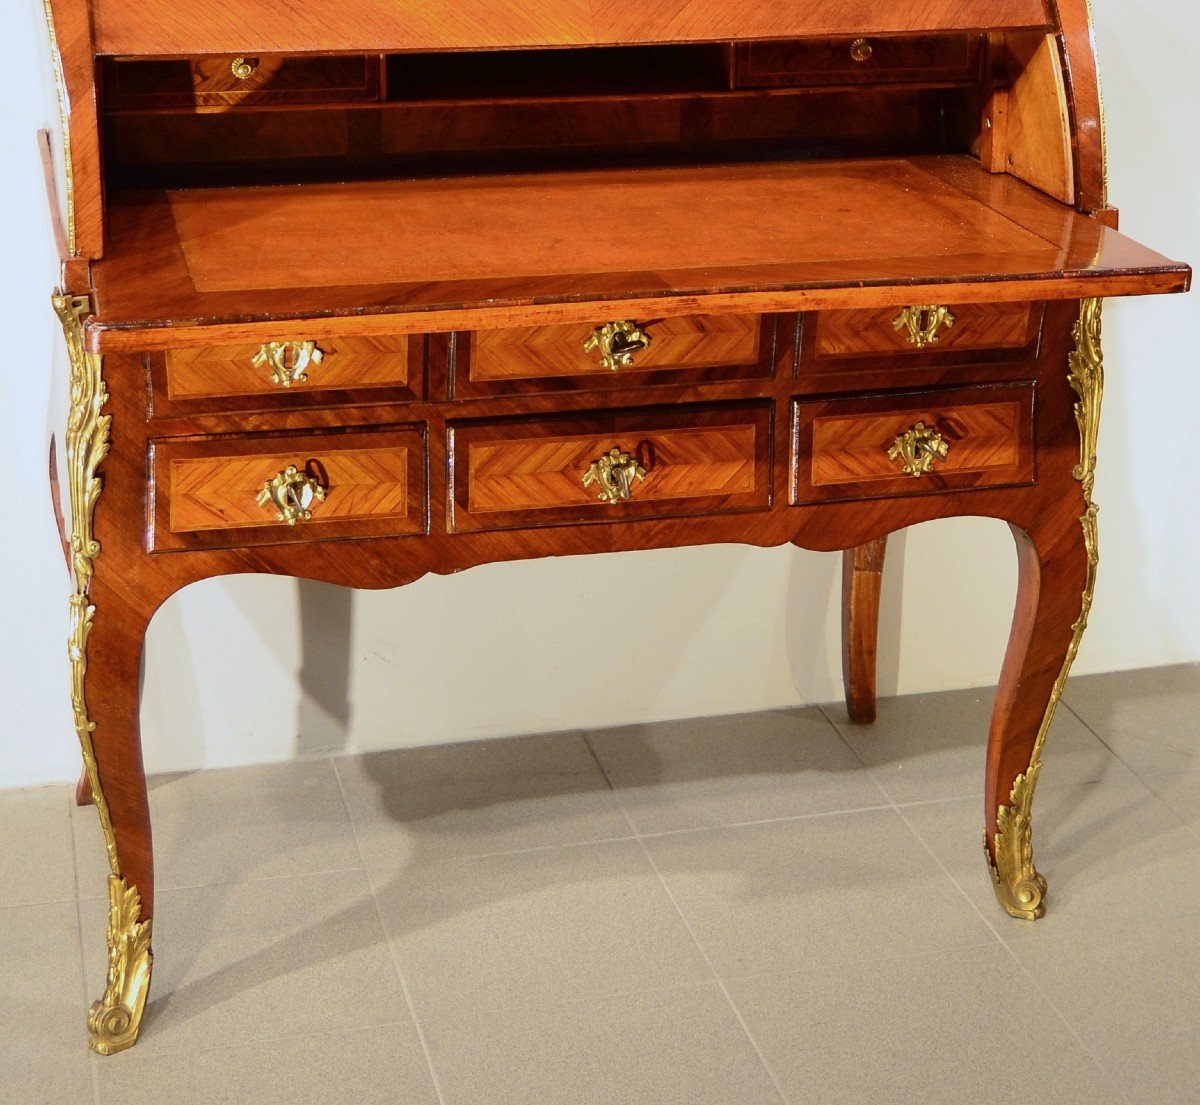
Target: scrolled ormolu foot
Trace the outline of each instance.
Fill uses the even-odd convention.
[[[990,843],[985,829],[983,844],[998,902],[1012,918],[1024,920],[1036,920],[1044,916],[1047,881],[1037,870],[1033,858],[1031,808],[1040,762],[1030,774],[1018,777],[1013,788],[1010,805],[1000,807],[997,820],[997,832]]]
[[[140,921],[141,903],[139,891],[116,874],[109,879],[108,975],[103,997],[92,1004],[88,1017],[89,1046],[100,1055],[111,1055],[131,1047],[137,1040],[149,990],[152,968],[151,921]]]

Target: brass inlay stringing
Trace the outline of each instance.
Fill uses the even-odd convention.
[[[632,482],[645,479],[646,471],[635,458],[624,452],[618,447],[614,447],[606,454],[592,463],[582,478],[582,484],[586,488],[596,485],[598,489],[597,499],[612,505],[632,499]]]
[[[897,331],[906,330],[909,343],[920,349],[940,342],[939,332],[943,327],[947,329],[952,328],[956,320],[948,307],[941,305],[918,305],[904,308],[893,322],[893,328]]]
[[[327,492],[320,481],[294,465],[290,465],[270,480],[266,481],[256,500],[260,506],[276,511],[276,520],[294,526],[300,522],[311,520],[313,504],[326,500]]]
[[[258,62],[254,59],[248,59],[244,57],[235,57],[231,64],[231,71],[233,76],[240,81],[248,80],[256,71],[258,67]]]
[[[103,485],[97,471],[111,448],[111,416],[103,412],[109,398],[102,376],[102,357],[86,350],[84,322],[93,310],[90,298],[55,294],[52,303],[64,329],[70,364],[70,404],[65,439],[71,513],[71,563],[73,583],[69,645],[72,701],[76,731],[104,837],[109,861],[110,919],[108,933],[108,977],[103,997],[93,1004],[88,1017],[89,1045],[100,1054],[111,1054],[131,1046],[137,1037],[151,977],[151,921],[141,922],[140,892],[122,877],[111,814],[100,779],[93,738],[95,724],[89,717],[86,698],[87,646],[96,611],[89,601],[90,586],[101,547],[93,532],[94,512]]]
[[[633,365],[635,356],[648,348],[652,340],[650,335],[630,321],[614,321],[597,328],[584,340],[583,347],[586,352],[601,351],[600,363],[602,367],[612,371]]]
[[[949,452],[950,445],[935,428],[926,426],[922,420],[896,438],[888,453],[890,459],[901,462],[903,474],[919,478],[932,471],[938,461],[945,460]]]
[[[67,217],[66,231],[68,251],[74,257],[77,252],[77,239],[73,157],[68,110],[68,95],[52,8],[50,0],[43,0],[49,36],[50,52],[59,108],[59,120],[63,145],[64,171],[67,194],[65,198]]]
[[[274,341],[264,343],[251,360],[255,368],[270,368],[272,382],[286,388],[296,383],[308,383],[307,369],[314,365],[319,365],[325,360],[325,353],[312,341]]]
[[[863,63],[868,61],[872,58],[874,51],[873,47],[869,40],[863,38],[859,38],[852,42],[850,49],[851,58],[856,62]]]
[[[985,831],[984,846],[999,902],[1013,918],[1032,920],[1043,917],[1047,883],[1034,864],[1032,838],[1032,803],[1043,760],[1046,738],[1091,615],[1099,562],[1098,507],[1093,500],[1096,464],[1096,447],[1104,387],[1102,339],[1102,299],[1082,300],[1079,320],[1074,327],[1074,349],[1069,358],[1069,383],[1079,397],[1074,410],[1080,433],[1081,457],[1072,474],[1082,485],[1085,510],[1079,521],[1083,528],[1087,569],[1080,614],[1072,629],[1072,639],[1034,742],[1029,768],[1013,782],[1009,804],[999,806],[996,835],[990,848]]]

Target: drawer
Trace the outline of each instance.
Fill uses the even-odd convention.
[[[350,432],[333,431],[303,435],[259,435],[157,440],[151,443],[151,548],[156,551],[230,547],[423,533],[426,529],[426,446],[423,426],[388,426]]]
[[[456,397],[565,390],[603,390],[658,383],[687,382],[772,376],[775,350],[776,319],[755,314],[685,316],[650,320],[624,319],[587,323],[477,331],[460,339],[454,379]]]
[[[319,393],[324,399],[331,390],[392,389],[398,393],[394,398],[417,398],[422,390],[425,342],[421,336],[400,335],[379,337],[341,337],[315,341],[294,340],[169,350],[156,366],[156,393],[172,402],[212,399],[231,399],[280,395],[294,402],[307,393]]]
[[[979,76],[981,63],[981,37],[958,34],[920,37],[840,37],[741,44],[736,48],[735,83],[736,87],[847,85],[890,82],[931,83],[973,81]]]
[[[767,509],[771,502],[771,405],[770,401],[700,406],[675,410],[615,411],[581,417],[452,423],[449,429],[451,466],[451,528],[456,531],[489,530],[562,524],[602,523]]]
[[[179,60],[127,60],[107,62],[105,84],[108,106],[115,110],[329,102],[359,102],[379,100],[381,85],[381,58],[377,55],[306,57],[267,55],[251,57],[214,56]]]
[[[907,359],[915,365],[937,364],[951,358],[973,362],[1036,360],[1045,304],[1017,303],[985,304],[946,304],[899,306],[881,309],[837,310],[806,316],[801,371],[844,372],[848,366],[837,362],[867,357]]]
[[[1033,410],[1034,384],[1023,383],[862,398],[798,401],[794,405],[794,456],[792,498],[794,504],[928,494],[945,491],[1023,485],[1034,482]]]

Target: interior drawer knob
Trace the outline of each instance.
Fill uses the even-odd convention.
[[[253,58],[237,57],[232,60],[231,67],[232,74],[238,81],[244,81],[252,77],[258,68],[258,60]]]
[[[651,336],[631,321],[613,321],[595,329],[584,342],[584,352],[600,352],[600,363],[603,368],[613,371],[633,365],[635,356],[648,348],[651,342]]]
[[[952,328],[956,320],[948,307],[941,305],[922,305],[904,308],[894,321],[892,326],[898,332],[906,329],[908,342],[920,349],[939,343],[941,330]]]
[[[860,63],[864,63],[868,61],[873,57],[874,51],[873,46],[869,40],[865,38],[860,38],[853,41],[850,47],[850,55],[853,61]]]
[[[921,420],[896,438],[888,453],[889,459],[901,463],[903,474],[919,478],[932,471],[939,461],[944,461],[948,456],[950,445],[936,429],[927,426]]]
[[[314,341],[274,341],[263,344],[251,361],[256,368],[270,369],[271,379],[275,384],[286,388],[298,383],[308,382],[307,370],[312,366],[321,364],[326,356]]]
[[[645,479],[646,471],[635,458],[615,446],[606,454],[592,463],[581,479],[584,488],[597,487],[597,499],[612,505],[631,500],[634,481]]]
[[[267,509],[273,509],[276,513],[276,520],[293,527],[300,522],[311,520],[315,504],[326,499],[327,491],[320,479],[295,465],[290,465],[266,482],[257,497],[258,504]]]

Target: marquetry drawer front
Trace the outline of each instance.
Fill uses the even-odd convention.
[[[151,544],[155,551],[283,543],[418,533],[425,531],[425,436],[422,428],[406,426],[294,436],[217,437],[155,441],[151,447],[154,513]]]
[[[811,503],[833,500],[903,496],[1033,483],[1034,476],[1033,420],[1034,390],[1032,383],[946,390],[891,396],[794,403],[793,503]]]
[[[1002,303],[998,304],[917,304],[878,309],[828,311],[806,316],[802,369],[820,372],[844,371],[845,366],[836,362],[867,357],[908,358],[914,363],[936,364],[950,357],[987,362],[1036,358],[1044,311],[1043,303]]]
[[[459,531],[609,522],[766,509],[771,501],[771,403],[765,402],[678,409],[612,412],[581,418],[456,423],[450,426],[452,477],[451,527]]]
[[[137,60],[109,62],[106,75],[106,88],[109,107],[117,110],[301,103],[373,101],[379,99],[381,86],[381,62],[379,56],[359,55],[316,57],[258,56],[213,56],[187,60]]]
[[[837,85],[894,82],[926,82],[969,81],[977,76],[980,69],[980,41],[978,36],[951,35],[916,38],[894,37],[841,37],[743,44],[737,47],[736,82],[740,87]]]
[[[419,392],[423,374],[424,341],[421,337],[404,335],[377,337],[342,337],[313,341],[300,338],[260,343],[170,350],[163,357],[164,386],[160,389],[171,402],[244,397],[281,396],[288,402],[303,404],[305,395],[314,395],[324,400],[332,390],[394,389],[400,393],[397,398],[414,398]]]
[[[459,342],[461,362],[455,365],[455,395],[460,396],[581,389],[592,390],[625,388],[643,384],[714,380],[772,375],[776,318],[753,315],[713,315],[652,319],[622,318],[589,323],[489,330],[472,333]]]

